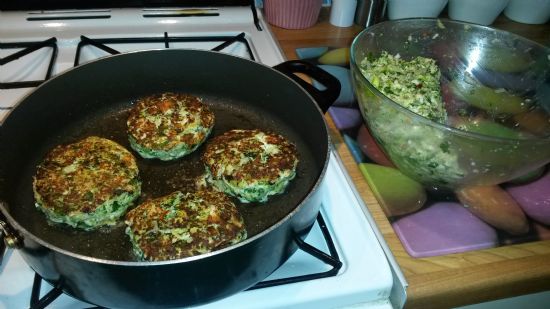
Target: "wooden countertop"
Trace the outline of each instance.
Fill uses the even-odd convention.
[[[406,308],[444,308],[476,303],[542,291],[550,289],[550,241],[541,241],[456,254],[426,258],[412,258],[405,250],[355,163],[331,119],[327,117],[334,143],[343,161],[348,172],[365,202],[408,282]],[[301,47],[317,47],[321,46],[340,47],[349,46],[353,38],[362,28],[358,26],[343,28],[334,27],[328,21],[328,9],[323,9],[318,23],[313,27],[301,30],[287,30],[272,26],[272,29],[288,59],[296,59],[295,49]],[[546,45],[550,45],[550,24],[538,25],[527,25],[513,22],[502,15],[492,26],[511,31]]]

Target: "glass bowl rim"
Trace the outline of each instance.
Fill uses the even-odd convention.
[[[550,142],[550,135],[540,137],[536,136],[521,136],[514,138],[494,136],[462,130],[442,123],[437,122],[418,114],[392,100],[380,91],[363,75],[355,58],[355,51],[358,46],[360,39],[375,30],[389,24],[407,23],[414,22],[433,22],[435,26],[440,22],[444,24],[453,24],[471,27],[479,29],[483,31],[490,31],[505,35],[538,47],[546,51],[550,58],[550,48],[521,36],[510,32],[477,24],[443,18],[405,18],[407,19],[389,20],[378,23],[364,29],[356,35],[352,42],[350,50],[350,65],[354,67],[357,72],[359,72],[360,78],[375,95],[381,98],[391,106],[399,111],[403,112],[415,120],[421,121],[420,123],[446,131],[450,131],[453,134],[469,138],[497,142],[516,142],[520,141],[533,142]]]

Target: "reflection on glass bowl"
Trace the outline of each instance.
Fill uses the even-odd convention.
[[[505,182],[528,173],[550,162],[550,49],[516,35],[491,28],[462,22],[436,19],[404,19],[380,23],[366,29],[355,38],[351,50],[351,66],[354,87],[363,117],[377,142],[392,161],[402,172],[429,187],[454,189],[476,185],[493,185]],[[408,61],[419,56],[435,59],[441,73],[440,88],[447,117],[443,123],[436,122],[415,113],[393,101],[364,76],[367,61],[381,56],[385,52]]]

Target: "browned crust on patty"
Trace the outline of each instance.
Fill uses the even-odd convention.
[[[43,161],[37,168],[33,183],[33,190],[41,207],[50,209],[58,214],[70,214],[74,212],[90,213],[106,202],[123,193],[135,194],[140,192],[140,185],[138,177],[138,169],[135,159],[131,153],[123,147],[113,141],[95,136],[91,136],[75,143],[57,146],[48,153]]]
[[[211,171],[212,175],[219,176],[223,175],[228,180],[235,181],[239,181],[243,180],[248,181],[254,180],[275,181],[280,178],[280,171],[285,170],[291,170],[295,169],[297,162],[297,153],[295,145],[288,142],[283,136],[273,133],[265,133],[259,130],[231,130],[210,140],[207,144],[202,159]],[[270,154],[264,156],[263,143],[254,137],[260,134],[265,134],[265,142],[278,146],[279,152]],[[250,159],[247,163],[242,164],[242,158],[241,154]],[[239,169],[227,170],[227,165],[239,166]]]
[[[190,149],[195,145],[202,143],[205,139],[214,125],[214,114],[200,98],[192,95],[179,93],[172,93],[168,92],[144,97],[137,100],[134,107],[131,111],[127,121],[128,133],[135,141],[139,145],[147,149],[168,151],[178,147],[182,144],[188,145]]]
[[[134,250],[141,259],[156,261],[182,258],[210,252],[238,242],[246,238],[246,233],[244,222],[235,205],[224,193],[213,191],[202,190],[192,193],[184,193],[177,191],[169,195],[146,201],[126,214],[127,232],[134,246]]]

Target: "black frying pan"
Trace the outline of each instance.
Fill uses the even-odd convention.
[[[179,306],[205,303],[231,294],[251,286],[266,277],[286,260],[296,249],[293,237],[304,237],[312,226],[320,206],[318,187],[324,175],[329,153],[329,138],[321,110],[304,87],[308,89],[325,111],[341,90],[336,80],[316,67],[290,62],[277,67],[292,77],[252,61],[213,52],[185,50],[159,50],[131,53],[109,57],[75,68],[45,83],[24,99],[5,121],[0,130],[0,207],[8,220],[12,233],[21,238],[21,253],[29,265],[48,281],[61,286],[64,291],[88,302],[108,307],[147,306]],[[297,145],[300,158],[296,177],[284,193],[271,198],[267,203],[237,204],[244,218],[249,238],[242,243],[208,254],[174,261],[156,262],[134,262],[123,224],[104,231],[84,232],[61,226],[52,226],[34,206],[31,183],[37,165],[48,151],[58,144],[73,142],[86,136],[96,135],[111,139],[130,149],[127,139],[125,123],[133,101],[142,96],[166,91],[183,92],[201,96],[215,113],[216,121],[213,136],[235,128],[268,130],[282,134]],[[174,162],[141,159],[137,154],[143,193],[142,199],[164,195],[176,190],[192,190],[194,178],[204,171],[199,159],[202,147],[189,156]],[[317,91],[294,76],[290,72],[307,72],[325,85],[327,90]]]

